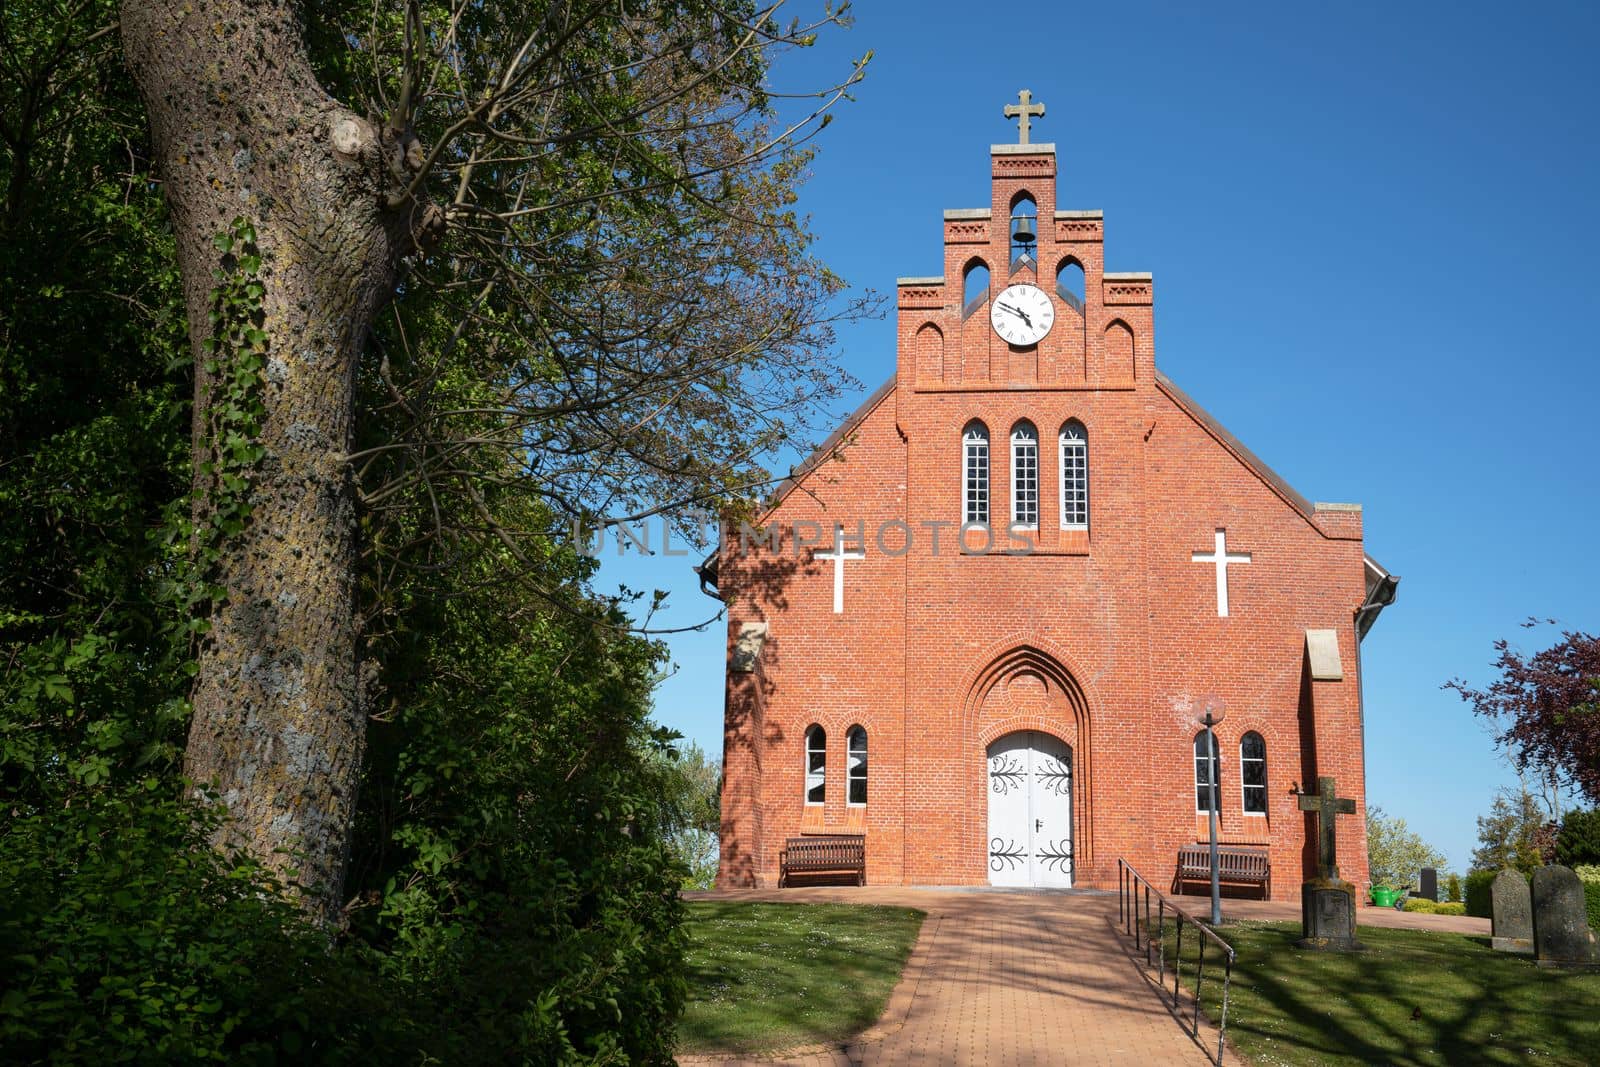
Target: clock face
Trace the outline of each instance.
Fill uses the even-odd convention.
[[[996,296],[991,307],[991,322],[997,334],[1012,345],[1027,346],[1038,343],[1050,331],[1054,317],[1054,308],[1048,295],[1036,286],[1024,283],[1009,286]]]

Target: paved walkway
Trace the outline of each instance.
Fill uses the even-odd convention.
[[[1116,894],[868,887],[749,890],[687,894],[690,899],[860,903],[915,907],[928,914],[905,971],[878,1023],[846,1044],[792,1049],[762,1057],[683,1056],[679,1063],[699,1065],[778,1063],[801,1065],[908,1064],[967,1065],[1137,1065],[1141,1067],[1212,1063],[1217,1033],[1203,1022],[1195,1039],[1160,996],[1118,928]],[[1489,920],[1363,907],[1357,913],[1358,925],[1437,930],[1488,936]],[[1295,903],[1225,900],[1225,918],[1297,921],[1301,915]],[[1182,897],[1180,903],[1202,917],[1209,905],[1203,897]],[[1241,1063],[1230,1046],[1227,1062]]]
[[[1142,1067],[1209,1063],[1216,1046],[1216,1033],[1203,1023],[1198,1043],[1170,1011],[1115,928],[1117,913],[1116,895],[943,890],[869,887],[860,889],[805,888],[690,894],[691,898],[866,903],[915,907],[928,913],[917,943],[879,1023],[845,1045],[793,1049],[767,1057],[683,1056],[679,1063],[701,1065],[770,1062],[812,1065],[898,1064],[977,1065],[1138,1065]]]

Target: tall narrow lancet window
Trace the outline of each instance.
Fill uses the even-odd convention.
[[[980,259],[973,259],[965,267],[963,277],[963,320],[986,304],[990,296],[991,280],[990,271],[986,263]]]
[[[988,430],[984,424],[975,420],[967,425],[963,435],[965,494],[964,522],[987,525],[989,521],[990,460]]]
[[[1245,734],[1241,740],[1240,750],[1242,799],[1244,813],[1267,813],[1266,770],[1266,747],[1261,734],[1252,731]]]
[[[1074,257],[1067,257],[1058,265],[1056,290],[1061,299],[1081,315],[1085,315],[1085,298],[1086,286],[1085,273],[1081,264]]]
[[[1024,421],[1014,425],[1011,436],[1012,480],[1012,523],[1016,526],[1035,528],[1039,522],[1039,486],[1038,433],[1031,423]]]
[[[847,735],[848,762],[847,767],[847,804],[854,806],[866,805],[867,800],[867,737],[865,729],[858,725],[851,728]]]
[[[1194,742],[1195,778],[1196,788],[1196,811],[1201,812],[1208,812],[1214,809],[1220,811],[1216,797],[1211,788],[1213,767],[1218,767],[1218,786],[1220,790],[1220,769],[1217,763],[1217,747],[1215,735],[1211,734],[1211,742],[1208,755],[1207,734],[1204,730],[1196,734]]]
[[[1064,530],[1088,529],[1089,516],[1087,440],[1085,426],[1073,419],[1063,426],[1060,436],[1061,460],[1061,525]]]
[[[805,803],[819,805],[825,802],[826,732],[820,725],[813,725],[805,733]]]

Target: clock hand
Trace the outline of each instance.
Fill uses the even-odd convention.
[[[999,307],[1017,316],[1031,327],[1032,326],[1031,319],[1026,312],[1003,303],[998,303]]]

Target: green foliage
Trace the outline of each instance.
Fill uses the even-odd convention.
[[[688,870],[682,889],[705,890],[712,888],[717,873],[719,854],[721,771],[719,763],[708,758],[698,745],[692,743],[688,746],[671,749],[662,759],[661,773],[666,786],[663,809],[666,819],[663,832],[676,858]]]
[[[1366,817],[1369,857],[1369,874],[1373,884],[1399,888],[1417,884],[1421,867],[1444,867],[1445,857],[1408,829],[1404,819],[1386,817],[1380,807],[1369,806]]]
[[[1492,905],[1491,892],[1492,882],[1499,871],[1493,870],[1473,870],[1468,873],[1465,879],[1465,894],[1466,914],[1484,918],[1492,918]]]
[[[1460,876],[1453,872],[1448,875],[1446,886],[1446,892],[1447,902],[1462,902],[1462,885]]]
[[[499,126],[557,116],[537,151],[477,172],[476,210],[507,213],[492,230],[459,227],[439,257],[419,257],[394,316],[376,325],[377,358],[361,361],[362,596],[372,720],[353,846],[347,931],[312,932],[262,869],[207,845],[219,814],[196,806],[180,773],[194,648],[219,589],[213,567],[249,523],[266,387],[263,267],[251,224],[238,218],[217,239],[208,339],[193,365],[170,225],[147,143],[149,125],[114,50],[116,3],[19,1],[3,7],[0,160],[0,636],[0,900],[0,1061],[667,1062],[684,996],[681,885],[707,878],[707,862],[682,837],[715,830],[715,765],[693,750],[677,759],[646,715],[661,649],[632,635],[624,608],[591,595],[592,564],[558,542],[568,512],[736,494],[763,475],[752,456],[805,427],[843,381],[825,357],[838,280],[808,252],[810,238],[792,203],[808,157],[794,145],[736,167],[765,116],[763,53],[729,49],[742,31],[702,6],[651,9],[684,45],[677,69],[633,74],[616,60],[643,46],[602,11],[558,65],[564,76],[609,69],[607,93],[565,88],[545,107],[503,112]],[[401,33],[399,9],[335,3],[312,28],[319,69],[351,101],[385,46]],[[517,46],[547,13],[541,5],[462,8],[461,41]],[[653,81],[699,86],[700,65],[721,62],[717,86],[648,115],[633,110]],[[493,49],[450,45],[442,75],[481,78]],[[447,106],[417,117],[426,138],[453,121]],[[525,172],[539,209],[522,215],[513,170]],[[197,383],[206,419],[191,425]],[[611,483],[592,478],[601,452]]]
[[[1573,868],[1583,885],[1588,925],[1600,935],[1600,865],[1582,865]]]
[[[1497,870],[1503,867],[1512,867],[1527,874],[1546,861],[1544,846],[1548,838],[1546,817],[1536,798],[1524,789],[1517,791],[1505,790],[1495,796],[1489,814],[1477,818],[1479,842],[1471,857],[1472,867],[1485,870]]]
[[[1408,897],[1404,904],[1403,910],[1407,912],[1449,915],[1463,915],[1467,914],[1465,904],[1458,902],[1437,902],[1417,897]]]
[[[274,1062],[314,1053],[323,1063],[358,1058],[357,1052],[394,1003],[372,976],[352,966],[351,954],[331,952],[324,934],[310,928],[262,870],[241,857],[225,857],[207,846],[206,837],[219,815],[174,798],[168,784],[152,776],[127,787],[103,790],[91,802],[62,811],[37,811],[11,820],[0,840],[0,953],[11,972],[0,1000],[0,1052],[8,1062]]]
[[[1556,839],[1553,861],[1574,868],[1584,865],[1600,864],[1600,808],[1586,810],[1575,810],[1567,813],[1561,823]]]

